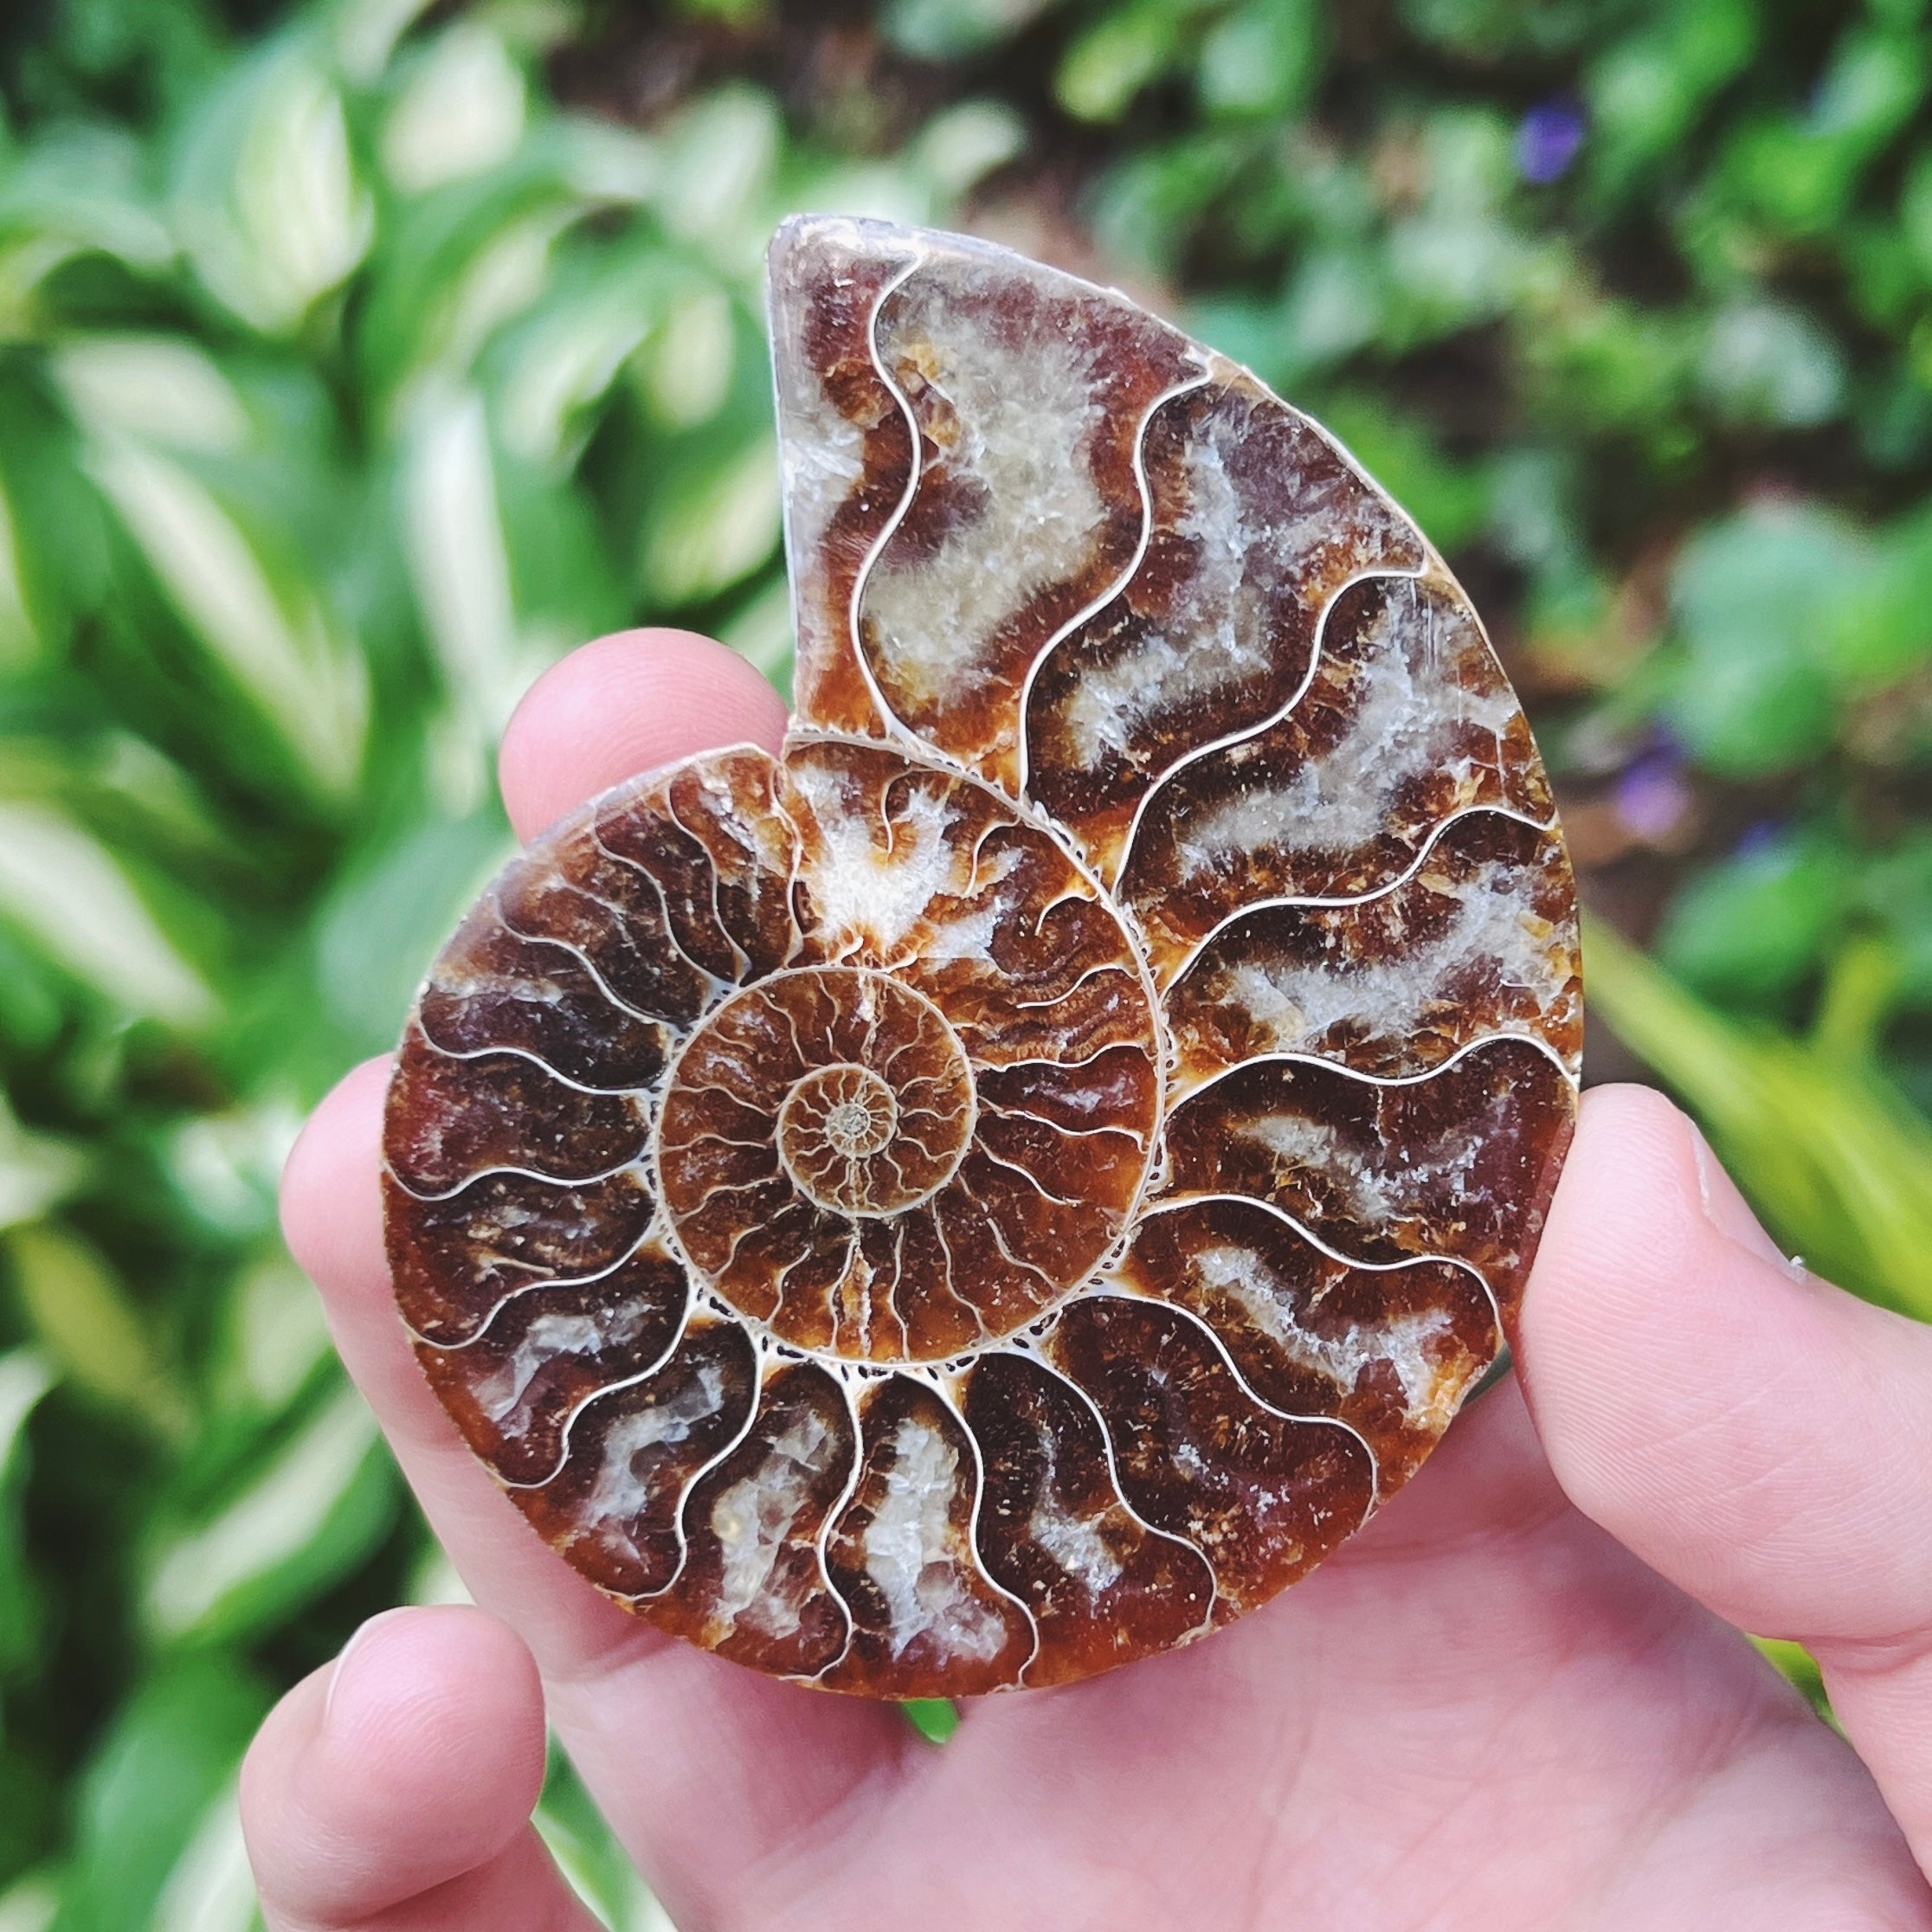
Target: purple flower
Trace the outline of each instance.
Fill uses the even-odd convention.
[[[1668,837],[1692,807],[1693,798],[1677,753],[1667,747],[1647,753],[1631,764],[1620,776],[1614,789],[1614,808],[1619,821],[1633,836],[1651,843]]]
[[[1541,185],[1554,182],[1568,170],[1587,132],[1583,117],[1575,103],[1561,98],[1537,105],[1524,116],[1517,132],[1517,159],[1519,171],[1526,180]]]

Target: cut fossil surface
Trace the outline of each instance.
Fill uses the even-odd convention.
[[[649,1620],[744,1665],[840,1690],[903,1698],[1059,1684],[1191,1640],[1259,1604],[1331,1554],[1415,1470],[1503,1343],[1571,1132],[1581,1027],[1573,886],[1547,782],[1522,713],[1466,597],[1416,529],[1318,425],[1127,299],[974,241],[870,222],[814,216],[779,232],[769,274],[798,658],[795,716],[782,753],[724,749],[623,785],[561,822],[495,880],[435,964],[409,1023],[387,1104],[387,1231],[399,1304],[428,1378],[467,1440],[540,1533],[589,1579]]]

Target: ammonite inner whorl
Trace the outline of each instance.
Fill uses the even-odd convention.
[[[1502,1344],[1570,1135],[1581,1027],[1573,886],[1546,779],[1518,705],[1466,598],[1418,531],[1326,434],[1245,372],[1111,293],[973,241],[874,222],[816,217],[788,223],[771,250],[770,301],[798,651],[796,716],[781,756],[726,749],[637,779],[564,820],[496,880],[435,964],[403,1038],[386,1120],[388,1234],[398,1300],[427,1376],[465,1436],[540,1533],[587,1577],[640,1614],[742,1664],[843,1691],[906,1697],[1063,1683],[1209,1633],[1307,1573],[1413,1473]]]

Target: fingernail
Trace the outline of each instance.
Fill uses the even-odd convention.
[[[1702,1204],[1708,1221],[1728,1240],[1794,1276],[1801,1277],[1806,1272],[1800,1259],[1787,1257],[1766,1232],[1741,1193],[1721,1164],[1699,1128],[1692,1122],[1690,1126]]]
[[[402,1605],[369,1618],[357,1629],[338,1656],[325,1698],[324,1727],[325,1730],[354,1729],[364,1689],[357,1682],[356,1659],[372,1633],[397,1620],[410,1615],[412,1607]]]

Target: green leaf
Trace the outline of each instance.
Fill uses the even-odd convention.
[[[69,990],[60,970],[0,921],[0,1042],[23,1057],[43,1052],[57,1039],[62,1028]]]
[[[1703,530],[1684,547],[1672,575],[1671,600],[1684,651],[1667,700],[1667,714],[1700,759],[1716,770],[1741,776],[1787,770],[1819,752],[1832,739],[1835,719],[1823,641],[1830,634],[1838,600],[1864,564],[1865,550],[1844,523],[1817,508],[1768,503],[1745,510]]]
[[[238,1759],[271,1699],[249,1668],[231,1655],[217,1652],[181,1658],[160,1665],[120,1712],[86,1773],[81,1795],[79,1857],[74,1881],[55,1924],[55,1932],[106,1932],[106,1928],[145,1927],[179,1861],[201,1829],[209,1807],[229,1784]]]
[[[1932,1126],[1875,1066],[1720,1015],[1633,949],[1599,919],[1585,926],[1585,977],[1594,1011],[1691,1106],[1721,1156],[1783,1246],[1844,1287],[1924,1320],[1932,1318]]]
[[[40,1219],[60,1204],[78,1188],[87,1175],[91,1163],[85,1148],[68,1139],[29,1130],[19,1123],[3,1092],[0,1091],[0,1230]]]
[[[656,331],[662,367],[652,369],[650,381],[663,383],[668,417],[700,421],[717,406],[718,390],[729,385],[733,347],[728,299],[711,279],[679,274],[654,250],[637,250],[564,269],[544,298],[525,318],[505,331],[494,358],[496,419],[506,448],[527,461],[558,473],[576,462],[617,377]]]
[[[511,158],[524,133],[526,104],[525,78],[498,34],[481,20],[465,18],[445,28],[418,59],[383,124],[381,145],[383,164],[390,182],[402,192],[416,194],[492,169]]]
[[[1880,532],[1870,565],[1847,583],[1843,597],[1831,613],[1819,640],[1822,660],[1836,683],[1852,692],[1869,690],[1909,675],[1932,657],[1932,509],[1921,509]]]
[[[907,151],[905,165],[925,175],[948,200],[969,192],[990,173],[1017,158],[1027,145],[1027,124],[1008,105],[995,100],[967,100],[936,113],[923,126]]]
[[[1804,836],[1774,840],[1705,868],[1685,884],[1672,898],[1656,946],[1661,960],[1692,987],[1733,1005],[1769,1002],[1791,993],[1820,965],[1839,927],[1852,881],[1845,854],[1821,837]]]
[[[1182,8],[1162,0],[1130,0],[1107,11],[1071,44],[1054,73],[1054,98],[1074,118],[1092,122],[1113,121],[1123,115],[1142,89],[1169,68],[1179,53]]]
[[[1925,266],[1915,245],[1898,222],[1890,218],[1864,219],[1848,217],[1838,234],[1838,247],[1845,266],[1849,296],[1863,320],[1895,339],[1909,333],[1925,277]]]
[[[133,0],[85,0],[85,3],[63,6],[51,17],[52,35],[64,62],[89,81],[110,89],[116,84],[141,99],[175,104],[199,91],[222,66],[222,42],[209,10],[196,3],[157,9]]]
[[[0,1891],[0,1932],[48,1932],[60,1909],[61,1892],[58,1881],[50,1874],[35,1871]]]
[[[1549,428],[1565,428],[1578,446],[1594,445],[1606,437],[1631,438],[1639,448],[1663,453],[1679,445],[1685,433],[1678,421],[1703,344],[1703,332],[1680,316],[1637,308],[1567,278],[1550,295],[1533,298],[1520,321],[1523,356],[1540,415]]]
[[[673,431],[695,428],[718,415],[731,396],[736,355],[734,319],[729,295],[716,285],[692,287],[670,303],[636,357],[635,369],[641,392],[657,426]]]
[[[417,983],[457,918],[514,848],[507,828],[494,808],[458,821],[432,820],[407,827],[393,842],[376,848],[345,874],[319,908],[313,940],[314,983],[345,1035],[349,1053],[376,1052],[394,1045]],[[383,934],[383,945],[370,946],[370,933]]]
[[[1405,24],[1420,38],[1452,52],[1479,59],[1491,59],[1518,51],[1551,53],[1568,49],[1584,38],[1595,20],[1594,10],[1581,0],[1403,0],[1400,10]]]
[[[98,252],[144,275],[162,271],[175,255],[175,242],[144,188],[146,158],[129,131],[106,126],[69,123],[51,127],[0,167],[0,335],[24,332],[38,325],[37,299],[48,277],[77,256]]]
[[[374,234],[374,205],[356,172],[340,92],[305,35],[296,35],[267,44],[235,69],[189,119],[177,166],[171,199],[172,225],[203,283],[212,295],[247,324],[269,335],[288,334],[299,326],[321,299],[338,287],[363,261]]]
[[[736,84],[719,88],[689,108],[667,133],[663,171],[653,201],[669,233],[699,247],[710,261],[753,273],[762,256],[770,212],[767,201],[783,136],[778,107],[770,95],[748,85]]]
[[[1406,299],[1400,335],[1404,341],[1424,341],[1505,312],[1532,284],[1536,257],[1506,212],[1506,198],[1513,182],[1512,143],[1506,125],[1495,114],[1463,110],[1438,112],[1426,124],[1420,165],[1429,189],[1426,203],[1391,225],[1385,254],[1389,281]]]
[[[1584,158],[1595,181],[1615,194],[1627,189],[1644,165],[1665,156],[1687,136],[1716,90],[1742,69],[1754,52],[1759,36],[1759,10],[1754,0],[1679,0],[1654,25],[1613,40],[1588,69],[1585,89],[1593,131]]]
[[[165,1439],[178,1440],[188,1429],[191,1411],[171,1367],[163,1356],[143,1316],[132,1303],[103,1257],[80,1237],[48,1221],[15,1227],[3,1238],[21,1311],[48,1356],[68,1381],[96,1403],[131,1416]]]
[[[402,480],[405,547],[423,627],[435,647],[456,727],[479,753],[500,729],[529,678],[521,660],[509,564],[483,400],[473,390],[438,389],[421,396],[407,430]],[[473,804],[484,788],[480,776],[453,802]]]
[[[1853,26],[1842,38],[1802,119],[1764,117],[1745,126],[1731,140],[1723,163],[1726,186],[1751,210],[1786,234],[1818,235],[1843,216],[1863,170],[1909,119],[1927,86],[1927,54],[1918,32],[1897,34]]]
[[[1786,235],[1809,236],[1820,234],[1842,215],[1852,186],[1854,157],[1844,146],[1810,137],[1780,117],[1766,116],[1740,129],[1729,141],[1723,162],[1722,189],[1747,211]]]
[[[643,581],[653,596],[670,609],[694,602],[731,587],[763,564],[778,545],[781,511],[775,441],[767,434],[718,464],[693,469],[663,492],[646,525],[642,560]]]
[[[1249,0],[1216,23],[1202,42],[1197,66],[1197,84],[1203,105],[1209,112],[1240,116],[1281,116],[1298,109],[1316,77],[1319,64],[1319,22],[1309,0]]]
[[[49,364],[70,409],[82,427],[96,438],[134,437],[180,450],[227,454],[243,448],[253,439],[253,425],[241,394],[215,359],[192,340],[175,335],[101,333],[70,339],[53,352]]]
[[[274,1098],[226,1111],[193,1114],[181,1119],[164,1143],[164,1162],[180,1198],[208,1226],[231,1235],[247,1236],[267,1232],[275,1225],[276,1199],[281,1169],[300,1130],[301,1116],[285,1098]]]
[[[1005,42],[1059,4],[1062,0],[889,0],[882,12],[881,29],[890,43],[915,58],[930,61],[955,60]]]
[[[63,815],[38,805],[0,799],[0,918],[44,950],[46,956],[117,1007],[186,1029],[204,1026],[216,1013],[212,992],[138,895],[125,870],[100,843]]]
[[[274,570],[244,526],[240,506],[228,502],[181,463],[129,437],[96,440],[88,455],[89,472],[120,515],[180,616],[205,648],[212,665],[235,684],[279,734],[298,772],[324,798],[340,798],[351,789],[359,770],[368,725],[367,670],[314,587]]]
[[[1932,280],[1932,149],[1922,149],[1909,166],[1900,199],[1898,228],[1915,254],[1922,280]]]
[[[344,0],[333,10],[332,36],[336,56],[345,75],[358,87],[369,87],[383,74],[401,38],[430,4],[430,0]]]
[[[23,576],[18,531],[16,518],[0,478],[0,676],[25,668],[41,652],[41,636],[29,607]]]
[[[593,637],[621,628],[636,615],[634,603],[613,551],[609,530],[581,489],[548,472],[506,455],[499,466],[498,481],[512,598],[518,615],[518,657],[513,688],[518,698],[550,664]],[[628,420],[610,438],[614,446],[630,427]]]
[[[909,1700],[900,1706],[908,1721],[921,1736],[935,1744],[943,1744],[952,1736],[960,1723],[957,1705],[950,1698]]]
[[[381,236],[354,318],[355,343],[374,414],[393,428],[407,415],[420,386],[465,383],[479,354],[498,329],[537,305],[551,284],[552,248],[558,236],[590,211],[595,203],[569,179],[562,149],[532,141],[508,164],[480,177],[457,181],[402,207]]]
[[[13,1678],[32,1665],[39,1650],[45,1611],[42,1590],[28,1561],[23,1499],[31,1461],[25,1431],[32,1412],[55,1379],[52,1367],[39,1349],[20,1347],[0,1356],[0,1676]]]
[[[1862,160],[1878,151],[1908,121],[1923,97],[1928,80],[1928,57],[1922,34],[1915,29],[1901,32],[1853,27],[1841,40],[1814,93],[1808,119],[1810,130],[1817,138],[1844,144]]]
[[[1787,1639],[1777,1639],[1753,1636],[1750,1640],[1759,1651],[1792,1684],[1801,1691],[1819,1714],[1829,1716],[1829,1705],[1817,1660],[1803,1645]]]
[[[1128,155],[1104,176],[1096,195],[1093,219],[1096,237],[1109,260],[1150,273],[1166,275],[1184,248],[1192,225],[1227,190],[1239,168],[1242,156],[1227,138],[1196,136]]]
[[[76,621],[99,602],[107,575],[106,515],[98,495],[80,473],[78,437],[44,384],[28,382],[0,362],[0,491],[5,497],[7,547],[0,560],[8,575],[3,621],[7,642],[0,649],[0,678],[44,667],[67,655]]]
[[[1301,260],[1285,292],[1279,316],[1283,359],[1292,374],[1321,369],[1343,360],[1378,338],[1389,304],[1378,260],[1371,249],[1343,245],[1311,249]]]
[[[1868,860],[1856,885],[1857,902],[1868,920],[1886,932],[1891,946],[1900,997],[1922,1008],[1932,1008],[1932,831],[1915,829],[1890,849]]]
[[[244,1268],[235,1279],[226,1303],[213,1392],[219,1411],[230,1417],[279,1414],[307,1385],[320,1365],[331,1358],[332,1349],[320,1298],[312,1285],[286,1254],[276,1251]]]
[[[23,1433],[28,1420],[42,1395],[55,1383],[55,1374],[42,1353],[31,1347],[20,1347],[0,1354],[0,1472],[17,1468],[23,1449]]]
[[[757,592],[718,628],[718,637],[757,668],[789,700],[795,645],[789,584],[781,576],[776,576],[763,589]]]
[[[1733,421],[1787,428],[1813,428],[1834,417],[1843,405],[1846,369],[1836,341],[1800,312],[1785,304],[1748,300],[1726,307],[1713,317],[1700,369],[1701,385],[1721,411]]]
[[[147,1932],[260,1932],[262,1922],[258,1911],[257,1895],[241,1823],[236,1787],[232,1785],[220,1792],[207,1808],[162,1886]]]
[[[252,1633],[313,1597],[362,1564],[394,1522],[398,1491],[394,1471],[371,1414],[356,1390],[342,1386],[291,1437],[248,1471],[248,1480],[215,1509],[185,1522],[164,1523],[145,1563],[141,1604],[144,1622],[160,1639],[225,1641]]]

